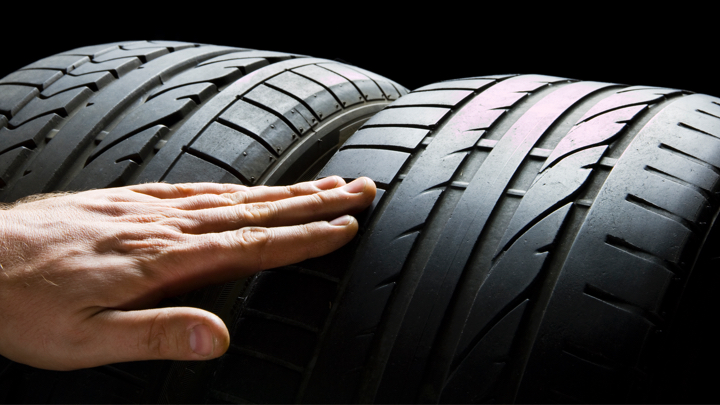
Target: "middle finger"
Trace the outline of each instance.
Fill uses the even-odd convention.
[[[370,179],[360,178],[341,187],[312,194],[282,199],[275,201],[244,204],[200,210],[186,211],[183,216],[182,224],[179,228],[185,233],[196,234],[222,232],[249,226],[273,227],[278,226],[287,226],[316,221],[336,218],[345,214],[358,212],[368,206],[374,199],[376,192],[375,184]]]

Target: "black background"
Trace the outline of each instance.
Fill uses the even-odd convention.
[[[538,73],[577,79],[678,88],[720,96],[720,85],[714,76],[718,66],[717,34],[711,11],[674,4],[672,9],[640,10],[629,5],[587,4],[580,9],[547,5],[528,7],[519,3],[507,3],[499,6],[482,3],[463,7],[450,3],[393,11],[389,4],[335,3],[331,6],[297,3],[290,5],[267,1],[264,6],[242,2],[214,3],[169,3],[163,8],[98,1],[87,7],[57,4],[50,8],[33,2],[4,8],[3,28],[6,32],[0,65],[0,78],[40,58],[81,46],[128,40],[155,39],[185,41],[288,52],[345,61],[385,76],[411,89],[442,80],[501,73]]]

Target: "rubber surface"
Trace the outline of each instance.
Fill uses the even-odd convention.
[[[243,303],[244,310],[233,331],[233,346],[212,384],[207,401],[343,403],[476,402],[637,402],[652,399],[651,388],[658,378],[673,330],[681,295],[717,214],[720,167],[720,99],[674,89],[630,86],[535,75],[506,75],[441,82],[421,88],[390,105],[363,125],[320,172],[319,177],[335,174],[351,179],[366,174],[380,186],[373,210],[362,219],[361,234],[353,244],[325,258],[262,274]],[[717,262],[710,246],[700,271]]]
[[[153,181],[180,182],[207,181],[248,184],[289,184],[313,177],[344,140],[372,115],[408,91],[402,86],[365,70],[333,61],[277,52],[165,41],[137,41],[83,47],[43,59],[0,79],[0,200],[10,202],[35,193],[121,186]],[[201,395],[205,379],[213,373],[214,362],[155,362],[127,363],[65,373],[38,370],[0,359],[0,397],[6,402],[188,402]],[[160,305],[191,305],[211,310],[231,324],[237,297],[245,289],[246,280],[208,288],[166,301]]]

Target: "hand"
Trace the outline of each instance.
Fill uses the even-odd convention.
[[[229,346],[229,332],[218,316],[200,309],[184,307],[152,308],[159,300],[211,284],[251,275],[259,271],[297,262],[329,253],[350,241],[358,231],[357,221],[346,213],[359,212],[371,203],[376,193],[372,180],[362,178],[347,184],[338,176],[285,187],[248,187],[226,184],[203,183],[174,185],[159,183],[89,191],[16,204],[0,213],[0,354],[14,361],[41,368],[63,370],[91,367],[110,363],[151,359],[200,360],[215,358],[223,354]]]

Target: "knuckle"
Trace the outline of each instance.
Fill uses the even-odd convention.
[[[252,225],[258,225],[264,222],[273,220],[278,216],[277,207],[275,204],[266,202],[262,202],[258,203],[248,204],[243,207],[243,215],[245,220]]]
[[[237,237],[236,242],[241,245],[246,246],[251,246],[262,247],[268,244],[270,237],[270,232],[267,228],[255,227],[245,227],[236,231],[234,234]]]
[[[168,326],[170,316],[167,311],[160,311],[152,320],[149,328],[143,342],[140,344],[143,344],[151,356],[158,358],[165,358],[176,351],[177,347],[176,342],[172,337],[171,333]]]

